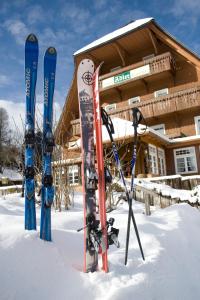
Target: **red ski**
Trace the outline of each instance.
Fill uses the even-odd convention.
[[[94,126],[96,134],[96,154],[97,162],[98,184],[98,194],[99,210],[100,218],[102,233],[102,243],[104,247],[101,252],[102,256],[102,269],[106,272],[108,272],[107,245],[108,243],[107,236],[107,231],[106,208],[106,197],[105,184],[104,163],[103,152],[102,131],[102,127],[101,112],[99,94],[99,72],[102,64],[100,64],[97,68],[93,76],[93,92],[94,114]]]

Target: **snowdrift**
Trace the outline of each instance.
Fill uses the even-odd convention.
[[[110,271],[107,275],[101,271],[94,273],[83,274],[82,270],[83,256],[83,233],[77,233],[76,229],[82,226],[83,222],[82,200],[81,194],[77,194],[75,200],[75,207],[66,212],[52,212],[52,231],[53,243],[45,242],[39,239],[39,229],[40,207],[37,208],[37,217],[38,231],[29,232],[24,230],[24,200],[17,195],[0,198],[0,264],[1,268],[0,279],[0,300],[17,299],[23,300],[42,299],[59,300],[70,299],[93,300],[108,299],[123,300],[128,299],[157,300],[200,299],[199,271],[200,267],[200,239],[199,235],[200,221],[200,214],[198,210],[186,204],[175,205],[162,210],[155,210],[151,216],[145,217],[143,205],[139,203],[134,203],[134,211],[146,259],[143,263],[132,226],[131,231],[130,247],[128,265],[124,267],[124,255],[126,226],[128,210],[127,202],[122,204],[110,215],[116,219],[115,226],[121,228],[119,237],[121,246],[118,250],[113,245],[109,251],[109,265]]]

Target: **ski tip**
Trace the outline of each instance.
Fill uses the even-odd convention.
[[[46,50],[46,54],[55,55],[57,54],[57,52],[55,48],[54,47],[50,47]]]
[[[88,59],[84,59],[79,63],[77,71],[78,77],[78,81],[83,83],[85,86],[89,85],[91,86],[93,82],[94,66],[94,62],[92,60]]]
[[[35,34],[31,33],[32,34],[29,34],[26,40],[28,42],[34,42],[32,43],[38,42],[37,38]]]
[[[94,68],[94,62],[90,59],[83,59],[79,64],[79,66],[84,66],[87,65],[85,66],[91,65],[92,68]]]

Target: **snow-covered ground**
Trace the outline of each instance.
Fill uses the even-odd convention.
[[[133,228],[131,232],[130,248],[128,265],[124,267],[124,257],[125,239],[128,207],[127,203],[122,203],[117,210],[109,214],[116,219],[115,226],[120,229],[119,241],[122,246],[118,249],[112,246],[109,251],[109,265],[110,271],[107,275],[101,271],[87,274],[82,272],[83,252],[83,233],[77,233],[76,229],[83,225],[82,199],[81,194],[77,194],[75,200],[75,206],[68,211],[58,212],[52,211],[52,229],[53,243],[45,242],[39,239],[39,228],[40,208],[37,206],[37,213],[38,231],[24,231],[24,200],[16,194],[0,198],[0,300],[7,300],[37,300],[64,300],[68,299],[95,300],[119,299],[164,300],[186,300],[200,299],[200,237],[199,233],[200,223],[200,211],[186,204],[175,205],[165,209],[155,209],[150,217],[144,215],[144,206],[139,203],[134,203],[134,211],[139,230],[145,256],[145,263],[141,258]]]

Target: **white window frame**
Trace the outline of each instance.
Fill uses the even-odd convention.
[[[161,97],[165,96],[169,94],[169,89],[167,88],[162,88],[164,89],[157,90],[154,92],[154,96],[155,98],[160,97]],[[159,95],[159,92],[167,92],[163,95]]]
[[[195,123],[195,127],[196,135],[200,135],[200,116],[195,116],[194,119]]]
[[[150,127],[161,134],[163,134],[167,133],[165,131],[165,125],[166,124],[163,123],[159,124],[151,126]],[[163,127],[163,133],[162,133],[159,131],[159,127]]]
[[[158,147],[157,150],[158,150],[157,154],[158,152],[158,165],[159,173],[161,176],[165,176],[166,174],[166,163],[165,150],[161,148]]]
[[[107,112],[114,111],[116,108],[116,103],[112,103],[114,104],[109,104],[104,107],[104,108],[106,111]]]
[[[67,174],[69,185],[72,186],[79,185],[79,178],[80,174],[79,173],[79,167],[76,163],[76,165],[72,165],[68,166]],[[76,178],[78,175],[78,180],[76,183]],[[71,177],[72,181],[71,183],[69,178]]]
[[[128,105],[132,105],[133,104],[141,102],[140,101],[140,96],[136,96],[136,97],[129,98],[128,101]]]
[[[182,148],[174,149],[174,158],[176,174],[185,174],[196,173],[198,171],[197,166],[196,154],[195,147],[186,147]],[[184,158],[184,163],[185,171],[183,172],[179,172],[178,169],[177,158]],[[194,159],[194,165],[195,169],[191,171],[188,170],[187,161],[187,157],[193,157]],[[177,155],[176,151],[192,151],[189,154],[185,153]]]
[[[149,160],[150,161],[151,161],[151,164],[152,174],[157,174],[157,175],[159,174],[158,167],[158,159],[157,150],[156,146],[152,145],[153,144],[148,144]],[[151,147],[152,149],[154,151],[151,151]],[[151,155],[151,159],[150,158]],[[155,166],[154,164],[155,162]]]

